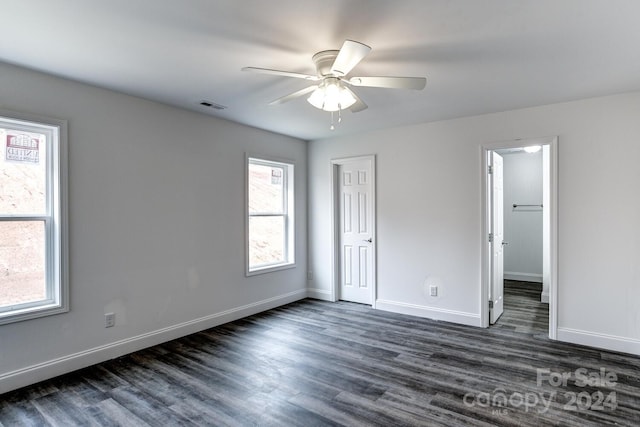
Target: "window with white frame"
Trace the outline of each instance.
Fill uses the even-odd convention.
[[[247,274],[250,275],[294,266],[294,224],[293,191],[294,167],[292,163],[248,156],[247,165]]]
[[[66,233],[64,196],[66,181],[66,122],[62,121],[30,117],[0,110],[0,208],[0,324],[68,311],[68,287],[66,277]]]

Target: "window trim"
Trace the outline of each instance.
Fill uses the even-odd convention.
[[[266,155],[245,153],[245,269],[245,273],[247,277],[296,267],[295,256],[295,198],[294,194],[295,164],[294,160],[275,157]],[[250,262],[250,248],[249,221],[251,216],[283,216],[285,221],[285,262],[268,264],[257,267],[251,267]],[[267,213],[260,215],[252,215],[249,211],[249,164],[257,164],[281,167],[284,169],[283,183],[283,208],[284,214]]]
[[[47,151],[47,180],[46,215],[3,215],[2,221],[16,221],[23,220],[34,221],[43,220],[45,229],[45,274],[48,299],[40,301],[18,304],[11,308],[0,311],[0,325],[68,312],[69,308],[68,251],[68,221],[67,217],[68,171],[67,121],[31,114],[0,109],[0,120],[16,129],[31,132],[35,131],[46,135]]]

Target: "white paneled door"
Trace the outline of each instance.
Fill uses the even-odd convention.
[[[495,152],[491,152],[491,172],[489,176],[491,184],[491,251],[492,255],[491,270],[490,313],[490,324],[494,324],[503,313],[504,305],[504,246],[507,242],[504,242],[503,221],[504,213],[503,208],[504,204],[503,195],[504,191],[503,176],[503,158]]]
[[[371,160],[355,160],[340,164],[338,169],[339,183],[340,251],[340,291],[339,299],[349,301],[367,304],[372,304],[372,287],[374,282],[373,231],[374,223],[373,199],[372,195],[373,183]]]

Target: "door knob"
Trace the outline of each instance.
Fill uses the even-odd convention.
[[[503,241],[502,243],[503,247],[504,245],[508,245],[509,243],[510,242]]]
[[[363,240],[363,242],[373,243],[372,242],[372,238],[367,239]]]

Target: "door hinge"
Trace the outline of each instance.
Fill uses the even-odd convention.
[[[493,309],[494,303],[494,302],[490,300],[489,303],[489,309]]]
[[[491,244],[493,241],[493,233],[489,233],[488,238],[488,240]]]
[[[488,167],[488,174],[493,174],[493,167],[494,166],[490,165]]]

